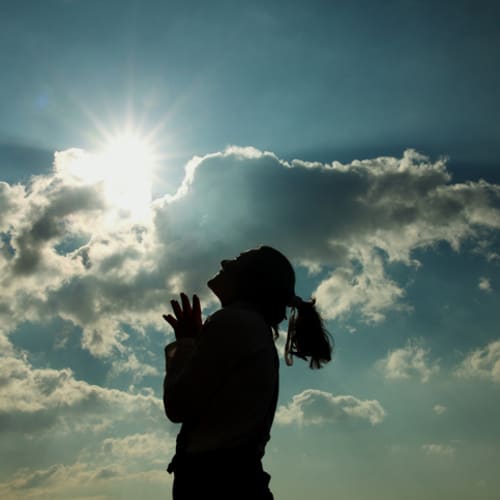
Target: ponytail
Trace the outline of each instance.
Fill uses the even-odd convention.
[[[288,333],[285,350],[285,360],[288,365],[292,365],[294,355],[308,362],[311,369],[318,369],[331,360],[333,345],[333,340],[325,328],[322,320],[315,306],[315,300],[304,301],[295,294],[295,274],[292,264],[280,251],[268,246],[262,246],[242,254],[235,261],[237,265],[231,266],[232,284],[235,288],[234,295],[240,300],[252,304],[262,315],[273,331],[276,340],[278,336],[278,326],[286,317],[286,308],[291,306],[292,310],[289,322]]]
[[[321,368],[322,364],[330,362],[334,343],[330,335],[324,326],[323,321],[315,306],[315,300],[308,301],[304,301],[299,297],[295,296],[291,304],[292,312],[289,321],[287,339],[285,349],[285,360],[288,366],[293,365],[293,356],[296,356],[308,362],[311,369],[317,369]]]

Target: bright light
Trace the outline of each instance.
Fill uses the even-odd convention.
[[[144,219],[149,214],[152,194],[152,183],[153,171],[157,158],[153,145],[144,135],[134,131],[127,131],[110,137],[99,152],[92,154],[86,154],[82,161],[74,162],[70,168],[71,173],[85,182],[94,183],[102,182],[105,196],[110,206],[118,211],[121,216],[126,216],[136,220]]]
[[[153,167],[155,162],[155,157],[152,145],[143,137],[130,133],[125,133],[112,138],[105,148],[102,154],[103,167],[105,171],[104,181],[106,185],[106,191],[110,202],[117,207],[129,211],[134,218],[142,218],[148,211],[151,203]]]

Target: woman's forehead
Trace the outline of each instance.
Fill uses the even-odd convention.
[[[252,249],[248,250],[241,252],[237,258],[238,259],[244,259],[246,258],[255,256],[258,252],[258,249]]]

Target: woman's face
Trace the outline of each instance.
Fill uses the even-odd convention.
[[[221,260],[221,268],[217,274],[207,282],[208,286],[220,300],[222,305],[227,305],[239,299],[238,292],[241,277],[244,273],[245,268],[254,262],[258,250],[254,249],[241,253],[238,257],[228,260]]]

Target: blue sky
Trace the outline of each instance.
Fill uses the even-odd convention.
[[[161,405],[162,349],[173,336],[161,318],[171,296],[182,290],[201,293],[206,315],[217,305],[203,283],[217,270],[220,260],[262,243],[282,249],[296,265],[298,294],[315,296],[337,343],[335,361],[320,372],[310,372],[304,363],[282,368],[279,408],[265,460],[275,497],[298,500],[312,493],[319,499],[495,499],[498,493],[500,352],[499,321],[500,133],[499,6],[490,1],[196,2],[48,0],[4,3],[0,20],[1,108],[0,133],[0,464],[1,498],[95,499],[169,498],[171,476],[165,473],[177,429],[164,418]]]

